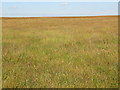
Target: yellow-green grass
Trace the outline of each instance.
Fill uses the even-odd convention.
[[[117,17],[96,17],[94,18],[41,18],[7,19],[3,19],[3,39],[2,43],[3,47],[2,59],[3,65],[3,70],[2,74],[3,82],[3,88],[42,88],[99,88],[118,88],[118,29],[117,25],[118,21]]]

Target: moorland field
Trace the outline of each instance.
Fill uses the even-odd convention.
[[[114,88],[118,87],[118,25],[118,17],[114,16],[112,17],[104,17],[72,18],[64,18],[66,17],[60,18],[3,18],[2,21],[3,25],[2,32],[2,67],[3,65],[2,72],[3,88],[16,88],[14,87],[21,88],[88,88],[95,88],[93,87],[102,88]]]

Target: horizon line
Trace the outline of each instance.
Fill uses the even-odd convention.
[[[41,17],[37,16],[34,17],[30,16],[32,17],[27,16],[29,17],[23,17],[25,16],[21,17],[0,17],[0,19],[3,18],[4,19],[8,19],[6,18],[10,19],[15,18],[82,18],[95,17],[116,17],[120,16],[120,15],[99,15],[97,16],[48,16],[46,17],[42,16],[44,17],[40,16]]]

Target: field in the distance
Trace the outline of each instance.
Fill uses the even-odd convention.
[[[103,88],[118,87],[118,28],[117,30],[118,17],[96,17],[92,18],[87,18],[27,18],[21,18],[23,19],[17,18],[13,19],[7,18],[3,18],[3,43],[2,41],[3,48],[3,52],[2,56],[3,62],[3,88],[13,87],[24,88],[69,88],[92,88],[96,87],[99,88]]]

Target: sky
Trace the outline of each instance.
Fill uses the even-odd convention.
[[[119,2],[119,0],[0,0],[3,2]]]
[[[93,16],[110,15],[118,15],[118,2],[3,2],[2,5],[2,17],[41,17],[62,16]]]

